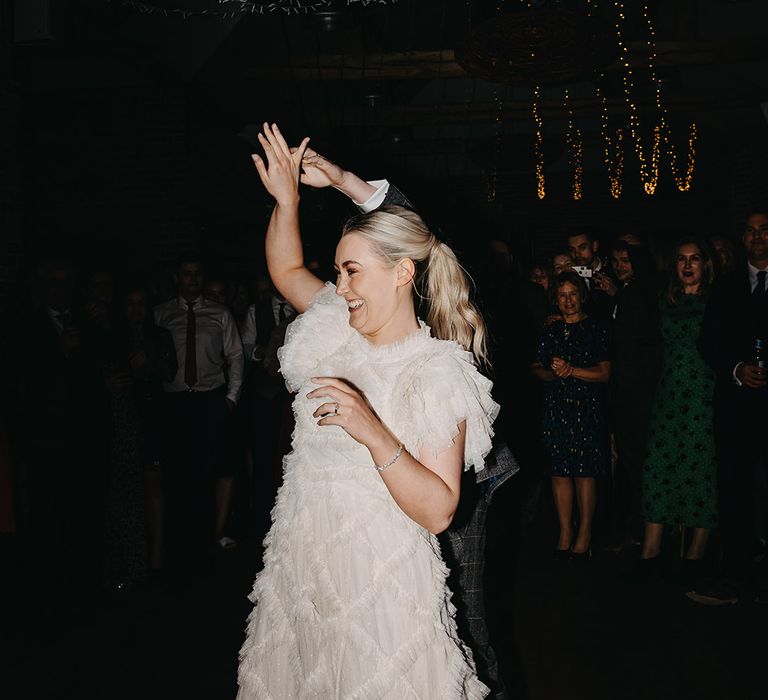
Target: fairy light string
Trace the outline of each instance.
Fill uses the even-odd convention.
[[[540,200],[544,200],[546,193],[544,167],[543,134],[543,121],[540,111],[541,90],[537,85],[534,89],[534,97],[532,109],[535,126],[535,139],[534,143],[535,165],[536,189],[537,195]]]
[[[488,186],[487,201],[491,203],[495,202],[497,193],[499,160],[502,149],[503,141],[504,101],[500,93],[500,88],[497,87],[494,92],[494,99],[496,111],[495,118],[494,150],[492,168],[489,177]]]
[[[532,109],[532,113],[535,129],[534,149],[535,165],[536,192],[539,200],[543,200],[546,195],[546,186],[544,168],[543,130],[544,126],[540,108],[541,94],[541,89],[539,85],[535,85],[534,90]],[[533,0],[526,0],[528,9],[533,13]],[[531,60],[535,63],[536,55],[535,50],[531,47]]]
[[[610,195],[615,199],[620,199],[623,188],[624,148],[623,142],[624,136],[623,129],[617,128],[612,138],[611,134],[607,99],[600,85],[605,77],[600,73],[600,82],[597,87],[597,95],[602,104],[601,115],[601,133],[604,143],[604,160],[609,180]]]
[[[583,143],[581,130],[574,124],[574,115],[572,107],[568,88],[566,87],[564,97],[564,107],[568,115],[568,124],[566,134],[566,140],[569,150],[569,155],[572,172],[572,196],[575,201],[581,200],[583,195],[583,168],[582,164],[583,156]]]
[[[491,169],[488,179],[487,201],[492,204],[496,201],[498,181],[498,170],[503,144],[504,108],[504,99],[501,94],[501,88],[497,85],[494,90],[495,118],[495,127],[493,145],[493,157]],[[496,12],[500,16],[504,10],[505,0],[497,0],[496,7]]]
[[[640,130],[640,122],[637,104],[633,96],[634,92],[633,72],[629,62],[628,49],[623,37],[623,27],[626,17],[624,13],[625,6],[623,0],[614,0],[614,4],[617,14],[615,25],[616,36],[620,52],[619,58],[624,68],[622,79],[625,101],[629,111],[629,129],[639,163],[641,183],[647,195],[654,195],[658,186],[662,136],[662,130],[660,124],[655,125],[653,130],[650,156],[643,145],[643,140]]]
[[[648,0],[644,1],[642,10],[648,33],[647,45],[649,52],[649,68],[652,81],[655,87],[656,108],[659,114],[659,127],[669,159],[669,163],[673,178],[678,189],[682,192],[687,192],[691,188],[695,166],[697,131],[697,125],[693,121],[689,128],[687,156],[687,162],[684,174],[680,172],[677,155],[670,124],[668,120],[668,111],[662,101],[662,83],[656,72],[656,63],[657,57],[655,29],[649,8]]]

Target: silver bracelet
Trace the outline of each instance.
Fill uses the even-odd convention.
[[[403,443],[400,443],[397,451],[393,457],[388,461],[384,464],[380,466],[374,464],[374,468],[379,472],[383,471],[389,467],[397,461],[401,455],[404,449]]]

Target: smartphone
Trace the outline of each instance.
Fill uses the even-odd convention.
[[[572,269],[576,273],[583,278],[591,279],[593,276],[593,272],[592,268],[585,266],[573,266]]]

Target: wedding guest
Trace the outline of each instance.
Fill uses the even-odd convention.
[[[607,464],[607,430],[601,386],[610,378],[611,366],[608,356],[608,333],[603,323],[588,316],[582,309],[587,296],[586,285],[580,276],[570,270],[556,277],[551,290],[552,300],[562,316],[562,320],[551,322],[544,327],[536,361],[531,368],[535,376],[543,383],[544,393],[542,426],[543,438],[552,462],[552,488],[561,532],[555,551],[556,558],[583,561],[591,556],[592,522],[596,504],[596,477],[605,471]],[[574,491],[579,511],[579,524],[575,538],[573,530],[573,511]]]
[[[166,465],[168,516],[168,536],[179,553],[194,554],[202,551],[213,529],[219,543],[223,535],[221,513],[227,511],[231,492],[231,461],[227,460],[227,432],[232,411],[238,400],[243,376],[243,350],[234,318],[228,308],[204,298],[202,282],[203,267],[198,255],[190,254],[179,258],[176,274],[179,296],[155,308],[155,323],[170,332],[174,340],[178,369],[174,378],[163,384],[169,426],[168,445],[173,457]]]
[[[102,576],[108,446],[106,438],[109,434],[103,376],[99,357],[82,332],[84,320],[73,306],[76,272],[72,259],[63,258],[44,261],[39,270],[40,304],[21,317],[15,352],[19,368],[20,404],[23,425],[21,442],[24,446],[25,479],[31,541],[46,550],[45,567],[58,572],[58,585],[74,598],[91,595],[101,585]]]
[[[544,263],[536,262],[530,266],[527,276],[527,279],[531,282],[539,285],[543,288],[545,292],[549,289],[551,278],[550,272]]]
[[[645,527],[642,551],[636,572],[641,577],[658,572],[661,564],[662,535],[665,526],[682,525],[694,531],[683,561],[683,577],[693,579],[700,571],[710,530],[717,525],[715,448],[712,421],[712,399],[715,375],[701,357],[697,346],[701,325],[714,276],[714,266],[705,245],[695,237],[685,237],[675,245],[674,271],[665,294],[660,301],[663,345],[662,371],[655,398],[648,438],[648,450],[643,471],[642,490],[642,511]]]
[[[613,277],[599,276],[595,283],[607,294],[615,308],[611,328],[611,347],[612,369],[608,390],[611,425],[617,456],[611,488],[613,532],[613,546],[620,547],[641,539],[643,523],[640,513],[642,469],[645,459],[648,431],[655,390],[661,367],[661,338],[658,325],[658,295],[655,269],[649,252],[637,237],[627,234],[613,243],[610,254]]]
[[[768,371],[765,367],[765,345],[768,340],[768,207],[754,209],[746,218],[742,239],[746,259],[733,274],[723,278],[713,290],[703,321],[700,341],[702,354],[717,376],[714,403],[714,420],[717,455],[720,526],[723,548],[720,578],[697,587],[689,596],[698,602],[709,604],[731,604],[746,596],[766,601],[766,580],[755,570],[752,560],[752,550],[756,535],[754,516],[754,479],[758,465],[768,470],[768,441],[765,429],[765,418],[768,414]]]
[[[111,500],[111,540],[112,584],[125,588],[142,579],[148,570],[157,571],[163,568],[165,539],[164,535],[165,501],[162,483],[162,468],[165,458],[161,382],[173,380],[177,370],[177,359],[172,337],[169,332],[156,326],[152,320],[149,288],[140,280],[133,279],[122,285],[120,317],[116,322],[112,348],[112,361],[115,375],[111,382],[113,425]],[[144,533],[146,520],[147,538]]]
[[[574,267],[585,268],[582,275],[589,295],[585,309],[586,313],[607,323],[610,319],[614,308],[614,303],[599,282],[607,277],[608,266],[599,254],[600,242],[592,231],[578,229],[573,231],[567,236],[566,241]]]
[[[229,303],[229,286],[227,281],[221,276],[212,275],[206,277],[204,288],[204,297],[208,300],[227,307]]]
[[[735,247],[731,239],[725,236],[719,235],[715,235],[710,237],[709,241],[712,248],[717,254],[718,271],[720,275],[728,275],[732,273],[736,270],[736,254]]]
[[[563,273],[572,269],[573,265],[573,260],[569,249],[563,249],[555,252],[552,258],[552,262],[553,276],[556,277]]]

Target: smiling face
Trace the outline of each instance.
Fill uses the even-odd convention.
[[[341,238],[337,247],[334,265],[337,275],[337,294],[344,297],[347,303],[350,325],[373,342],[392,342],[412,329],[404,330],[408,315],[408,305],[413,319],[412,301],[410,289],[412,274],[406,265],[389,266],[373,249],[363,237],[354,233],[349,233]]]
[[[683,244],[678,248],[675,263],[675,269],[677,276],[684,288],[696,287],[701,284],[703,276],[704,266],[704,262],[703,257],[699,248],[695,243]]]
[[[570,282],[564,282],[558,287],[556,299],[558,308],[561,314],[565,317],[573,317],[579,315],[581,311],[581,299],[578,287]]]

